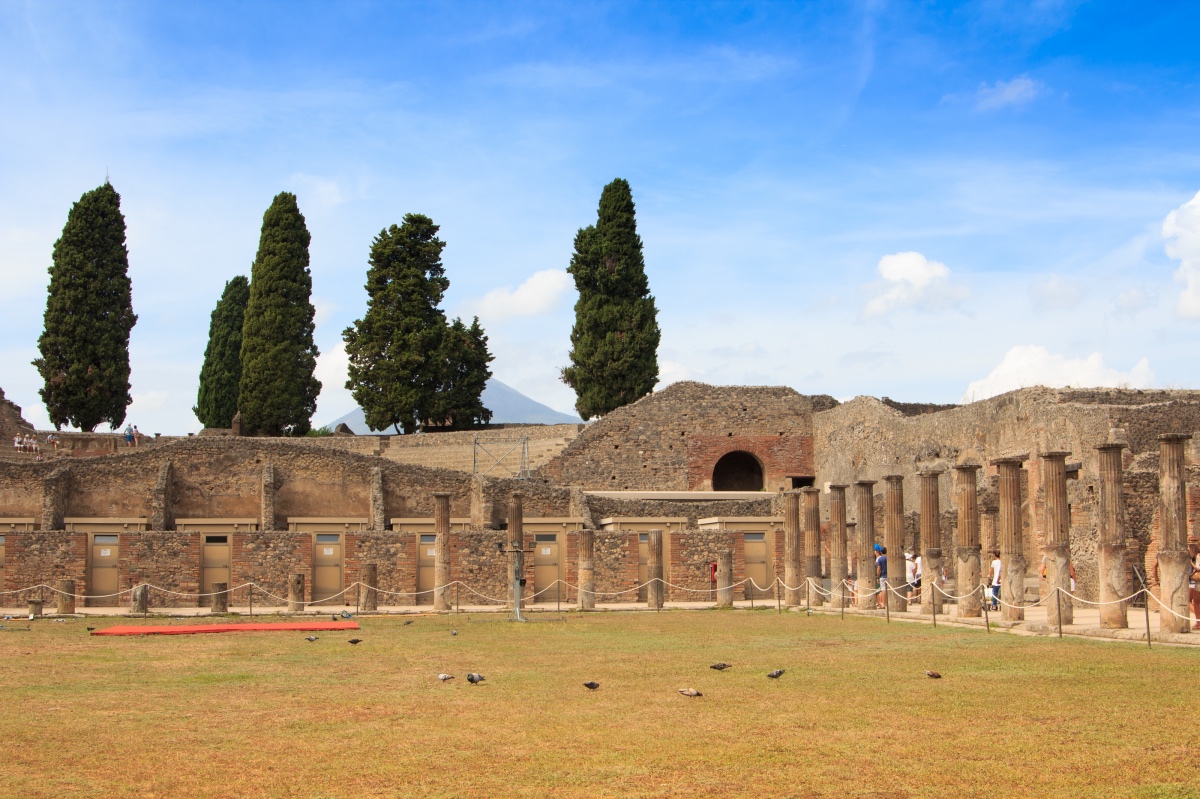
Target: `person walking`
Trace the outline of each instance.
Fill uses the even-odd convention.
[[[1001,584],[1002,564],[999,551],[992,551],[993,558],[989,567],[988,578],[989,596],[992,611],[998,611],[1001,592]]]
[[[124,434],[125,441],[127,447],[132,448],[133,446],[133,440],[134,434],[133,427],[130,425],[125,429]]]
[[[876,562],[877,583],[879,587],[879,592],[877,595],[877,607],[883,609],[887,600],[887,589],[886,585],[888,577],[888,571],[887,566],[888,560],[886,547],[876,544],[874,548],[877,555]]]

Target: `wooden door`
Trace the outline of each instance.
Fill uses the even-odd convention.
[[[436,534],[431,534],[419,534],[417,589],[416,605],[432,605],[434,601],[436,546]]]
[[[638,602],[647,602],[647,588],[646,584],[648,580],[648,533],[642,533],[638,535]]]
[[[764,598],[772,596],[768,587],[771,583],[766,533],[744,533],[744,556],[745,576],[748,581],[745,585],[745,597]]]
[[[559,545],[556,534],[536,534],[535,539],[534,564],[534,580],[535,602],[559,602],[562,585],[559,581]]]
[[[342,565],[342,534],[319,534],[315,534],[315,548],[313,560],[313,604],[347,604],[343,594]]]
[[[214,591],[213,584],[220,582],[225,583],[227,587],[231,587],[231,548],[228,535],[205,535],[203,539],[201,557],[201,594],[210,594]],[[204,595],[201,599],[201,606],[211,606],[213,597]]]
[[[88,593],[87,606],[118,606],[121,598],[115,595],[118,590],[119,536],[115,534],[93,534],[89,556]]]

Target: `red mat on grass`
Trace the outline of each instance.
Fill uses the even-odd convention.
[[[260,631],[338,631],[359,629],[359,623],[350,621],[342,622],[297,622],[187,625],[135,626],[115,626],[90,632],[94,636],[104,635],[113,636],[162,635],[173,635],[209,633]]]

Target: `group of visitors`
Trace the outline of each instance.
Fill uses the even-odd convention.
[[[31,435],[22,436],[18,434],[14,437],[13,442],[14,450],[18,452],[40,454],[40,447],[36,437]]]
[[[142,435],[135,424],[126,428],[124,432],[125,442],[127,447],[136,447],[140,445]]]

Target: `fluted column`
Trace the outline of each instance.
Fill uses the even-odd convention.
[[[982,608],[981,579],[980,518],[978,504],[977,471],[982,467],[976,464],[963,464],[955,467],[957,495],[956,578],[956,593],[960,598],[958,602],[958,617],[980,617]]]
[[[857,540],[857,581],[858,597],[857,604],[860,609],[875,609],[878,600],[875,592],[878,586],[875,564],[875,554],[873,548],[875,543],[874,504],[873,487],[876,481],[860,480],[855,482],[856,494]]]
[[[1054,626],[1073,623],[1073,609],[1071,597],[1061,595],[1056,599],[1053,595],[1056,591],[1070,592],[1070,522],[1067,495],[1065,460],[1070,452],[1054,451],[1042,454],[1043,485],[1045,494],[1043,527],[1045,539],[1045,571],[1047,583],[1047,623]]]
[[[578,560],[579,590],[577,596],[577,602],[579,610],[593,610],[595,605],[594,530],[586,529],[578,531]]]
[[[829,562],[831,601],[835,609],[847,606],[845,583],[847,575],[846,532],[846,503],[845,499],[846,485],[830,485],[830,553]]]
[[[1127,601],[1120,601],[1131,593],[1126,560],[1125,511],[1123,488],[1122,444],[1116,443],[1098,446],[1100,479],[1100,519],[1098,549],[1099,591],[1101,628],[1123,629],[1128,627]]]
[[[1001,586],[1002,610],[1002,619],[1009,621],[1019,621],[1024,619],[1024,581],[1026,565],[1024,558],[1022,538],[1021,484],[1022,466],[1026,456],[993,460],[999,471],[999,532],[1002,567]]]
[[[888,601],[891,612],[903,612],[907,610],[907,600],[903,590],[906,578],[905,569],[903,515],[904,511],[903,490],[903,477],[899,475],[889,475],[884,478],[887,483],[887,491],[885,497],[885,532],[884,545],[888,551]]]
[[[434,580],[435,585],[434,598],[434,611],[451,611],[451,605],[448,587],[450,580],[450,549],[449,545],[450,525],[449,492],[434,492],[434,521],[435,543]]]
[[[943,598],[938,585],[942,564],[939,481],[943,471],[939,470],[926,470],[919,474],[921,492],[920,503],[921,509],[920,520],[921,540],[924,545],[923,558],[923,574],[921,594],[921,613],[942,613]]]
[[[803,509],[804,529],[805,574],[809,605],[815,607],[824,604],[824,597],[817,589],[821,587],[822,581],[820,528],[819,488],[812,487],[801,488],[801,496]]]
[[[802,604],[804,594],[802,585],[800,515],[799,511],[800,495],[798,491],[786,491],[784,495],[784,581],[785,586],[784,601],[790,607]]]
[[[1190,562],[1186,544],[1186,490],[1184,474],[1184,442],[1192,437],[1186,434],[1160,434],[1160,467],[1159,538],[1158,561],[1160,584],[1160,630],[1165,633],[1187,633],[1190,629],[1189,586]]]
[[[523,600],[524,592],[520,584],[520,580],[525,579],[524,555],[523,516],[523,494],[519,492],[514,492],[510,497],[508,513],[508,528],[510,548],[509,560],[510,574],[509,603],[515,607],[518,600]]]
[[[659,610],[664,606],[665,593],[663,559],[662,530],[649,530],[647,534],[647,608]]]

